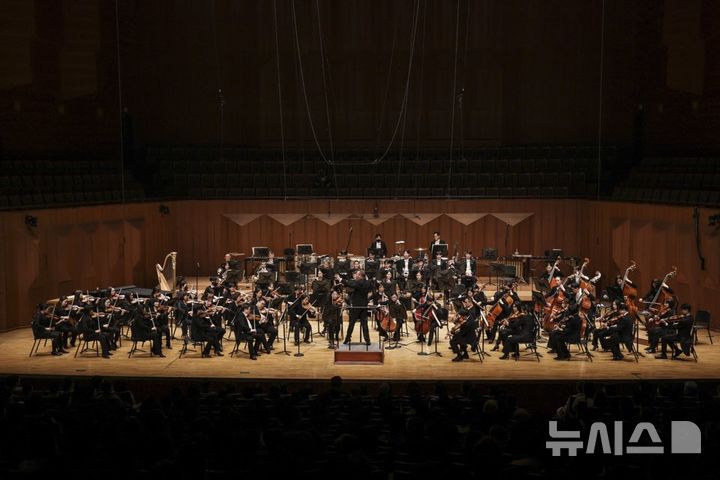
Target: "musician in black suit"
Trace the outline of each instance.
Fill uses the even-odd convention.
[[[475,313],[472,302],[469,298],[465,298],[463,302],[463,307],[458,312],[456,319],[457,322],[459,317],[465,319],[463,323],[458,326],[452,328],[456,329],[450,341],[450,345],[456,356],[452,361],[457,362],[465,359],[469,359],[469,355],[467,351],[467,346],[475,343],[477,339],[476,331],[478,327],[478,318]]]
[[[433,247],[434,245],[438,245],[447,244],[444,240],[441,239],[439,232],[435,231],[437,232],[433,232],[433,239],[430,244],[428,250],[428,254],[431,258],[432,257],[434,256],[433,251]]]
[[[582,322],[578,314],[578,307],[569,307],[565,319],[557,323],[561,325],[557,329],[550,332],[550,336],[548,342],[548,347],[557,352],[556,360],[567,360],[571,358],[567,344],[570,343],[575,343],[579,341],[580,333]]]
[[[133,339],[140,341],[151,341],[151,351],[155,356],[166,357],[162,352],[162,343],[161,334],[153,317],[154,313],[152,307],[139,305],[135,312],[131,327]]]
[[[316,278],[311,285],[312,293],[310,296],[310,302],[314,305],[322,308],[328,301],[331,288],[332,287],[330,282],[331,278],[325,278],[323,270],[318,270]]]
[[[531,314],[525,306],[519,308],[520,316],[510,321],[506,330],[506,334],[503,339],[503,355],[499,359],[506,360],[511,355],[515,358],[519,357],[519,344],[532,342],[534,333],[535,321]]]
[[[400,338],[402,328],[407,318],[407,311],[405,306],[400,301],[398,294],[394,293],[390,296],[390,300],[388,303],[388,312],[390,317],[394,319],[396,323],[396,327],[394,331],[392,340],[397,343]]]
[[[461,283],[469,290],[474,286],[477,280],[477,264],[476,260],[472,255],[472,251],[466,251],[463,259],[458,262],[455,266],[461,276]]]
[[[604,346],[610,349],[613,354],[612,360],[622,360],[624,357],[619,348],[621,343],[632,348],[634,319],[627,313],[623,307],[620,307],[621,316],[619,318],[615,323],[607,328],[607,332],[605,335]]]
[[[96,318],[92,318],[92,312],[90,307],[85,307],[85,311],[78,324],[78,330],[83,336],[85,340],[96,341],[100,344],[103,358],[110,358],[110,341],[108,333],[102,333],[100,315],[96,314]]]
[[[605,298],[611,302],[619,301],[620,302],[624,302],[624,298],[622,286],[623,282],[623,278],[621,275],[617,275],[614,284],[607,287],[605,294]]]
[[[365,278],[365,273],[361,270],[355,270],[351,280],[342,280],[342,284],[354,290],[350,295],[350,300],[351,306],[349,314],[349,322],[344,344],[350,344],[355,323],[359,320],[361,325],[361,331],[365,342],[368,346],[370,343],[368,324],[368,295],[373,289],[373,284]]]
[[[62,348],[62,333],[54,328],[54,314],[52,306],[47,306],[43,304],[39,304],[31,322],[34,339],[50,339],[52,346],[52,355],[57,356],[68,352]]]
[[[433,259],[430,264],[431,278],[433,282],[433,287],[437,289],[437,282],[440,272],[447,270],[448,266],[447,261],[442,258],[442,253],[438,252]]]
[[[652,319],[646,323],[646,327],[648,336],[648,347],[645,351],[648,353],[655,353],[660,340],[664,336],[676,332],[672,325],[667,324],[664,319],[675,315],[675,302],[674,298],[671,298],[665,302],[665,308],[663,313],[652,317]]]
[[[202,352],[202,358],[209,358],[211,347],[214,351],[216,356],[224,356],[221,352],[222,348],[219,341],[220,336],[220,332],[211,321],[206,311],[206,306],[200,303],[199,306],[195,309],[191,325],[191,335],[193,339],[206,342],[205,348]]]
[[[334,348],[336,343],[339,343],[340,325],[342,320],[341,316],[343,299],[342,294],[336,291],[332,291],[330,300],[322,311],[322,319],[328,342],[328,348]]]
[[[370,255],[380,258],[386,257],[387,253],[387,247],[384,241],[383,242],[382,237],[379,233],[375,235],[375,239],[368,248],[368,251]]]
[[[413,271],[414,263],[413,259],[411,258],[409,250],[403,250],[403,257],[395,262],[396,276],[398,283],[402,289],[405,289],[407,284],[408,279],[412,278],[410,273]]]
[[[661,354],[654,357],[660,359],[667,359],[667,347],[669,346],[673,349],[672,358],[676,358],[683,352],[686,356],[690,356],[693,339],[693,334],[692,329],[694,320],[691,314],[691,306],[688,304],[683,304],[680,308],[678,318],[671,324],[675,332],[662,336],[661,341],[662,349]]]
[[[252,308],[250,304],[242,304],[241,310],[235,318],[233,324],[234,331],[236,339],[236,346],[242,341],[247,340],[251,359],[256,360],[261,344],[267,354],[271,353],[265,336],[257,327],[257,323],[254,316],[250,320]]]

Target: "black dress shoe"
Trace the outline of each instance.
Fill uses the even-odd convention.
[[[201,355],[202,358],[210,358],[210,356],[209,352],[203,352]]]
[[[505,354],[498,358],[501,360],[506,360],[510,357],[509,356],[507,353]]]
[[[661,353],[661,354],[655,356],[656,359],[666,359],[668,358],[666,354],[665,353]]]
[[[225,355],[220,351],[216,351],[218,352],[215,352],[215,356],[221,357]]]
[[[159,353],[155,355],[161,358],[165,358],[167,356],[162,353]]]
[[[567,360],[571,357],[561,356],[558,356],[554,357],[554,360]]]
[[[469,355],[467,351],[464,351],[462,354],[462,358],[465,359],[469,359]]]
[[[257,360],[257,356],[255,355],[251,355],[250,358],[252,360]]]
[[[109,359],[110,357],[110,355],[108,354],[104,354],[103,353],[102,358],[105,358]]]
[[[68,353],[70,352],[64,348],[62,348],[58,351],[63,354]]]
[[[613,356],[611,360],[616,361],[620,361],[624,359],[624,356]]]
[[[682,352],[681,350],[675,350],[672,355],[672,359],[675,359],[679,357]]]
[[[53,356],[59,356],[62,354],[58,351],[52,351],[51,354]]]
[[[457,356],[451,360],[453,361],[451,362],[459,362],[463,361],[463,357],[461,356]]]

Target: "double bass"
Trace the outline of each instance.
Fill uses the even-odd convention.
[[[660,316],[667,311],[667,306],[665,303],[673,299],[673,295],[667,290],[666,285],[668,280],[676,276],[677,272],[677,267],[673,266],[671,271],[666,274],[655,295],[652,300],[648,305],[648,307],[645,313],[655,316]]]
[[[637,315],[638,311],[637,301],[638,299],[638,289],[629,279],[629,273],[633,271],[637,268],[637,263],[632,259],[630,265],[625,271],[622,282],[621,287],[627,310],[633,317]]]
[[[577,279],[581,289],[586,290],[595,296],[595,286],[598,280],[601,278],[602,274],[598,271],[595,272],[595,276],[591,278],[587,278],[584,274],[584,269],[590,262],[589,258],[585,258],[578,275],[578,279]]]

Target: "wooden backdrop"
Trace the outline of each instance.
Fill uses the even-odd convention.
[[[485,247],[497,248],[500,256],[519,252],[540,255],[547,249],[562,248],[567,255],[589,256],[592,270],[599,269],[606,280],[625,269],[630,259],[638,261],[639,269],[632,277],[644,291],[653,277],[661,277],[675,264],[680,272],[672,283],[682,300],[712,312],[720,312],[717,287],[720,276],[720,233],[706,224],[713,211],[699,210],[701,247],[707,260],[703,271],[696,252],[693,213],[691,208],[604,202],[553,200],[419,200],[415,201],[363,200],[311,200],[303,201],[189,201],[167,202],[171,213],[163,215],[155,203],[0,213],[0,240],[3,250],[0,262],[0,330],[28,325],[35,303],[80,289],[133,284],[150,287],[157,282],[154,266],[170,251],[178,251],[178,273],[194,277],[197,262],[202,276],[213,273],[226,251],[251,252],[251,246],[268,246],[280,255],[284,248],[300,243],[313,243],[316,253],[333,254],[347,245],[349,227],[353,227],[349,250],[362,255],[376,233],[381,233],[392,251],[396,240],[405,240],[407,248],[427,247],[434,231],[439,230],[452,249],[456,241],[460,250],[471,249],[477,257]],[[520,213],[532,215],[512,226],[489,214]],[[488,213],[467,226],[446,215],[457,213]],[[251,213],[262,214],[242,227],[227,216]],[[313,215],[353,214],[349,217],[331,225]],[[439,215],[421,226],[415,223],[413,215],[435,214]],[[38,227],[29,229],[24,222],[26,213],[38,217]],[[286,225],[275,219],[288,214],[297,214],[298,220]],[[371,223],[375,206],[380,217],[390,217],[378,226]],[[410,218],[392,214],[410,214]]]

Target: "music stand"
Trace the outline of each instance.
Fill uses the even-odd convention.
[[[482,256],[481,258],[485,260],[496,260],[498,257],[497,249],[495,248],[483,248],[482,251]]]
[[[563,249],[554,248],[553,249],[547,250],[545,252],[546,257],[549,259],[557,259],[558,257],[562,258],[563,256]]]
[[[260,272],[256,281],[256,285],[267,285],[274,282],[275,280],[276,273],[274,272]]]
[[[497,289],[499,290],[500,283],[500,279],[501,275],[504,275],[504,264],[495,262],[489,262],[490,269],[490,273],[489,284],[498,287]],[[497,281],[493,282],[493,277],[494,275]]]
[[[265,258],[269,257],[269,248],[267,247],[252,247],[252,256],[254,257]]]
[[[296,246],[296,250],[298,255],[311,255],[314,253],[313,246],[312,244],[297,244]]]
[[[437,253],[441,253],[442,258],[443,257],[447,257],[448,255],[448,245],[446,244],[439,244],[435,245],[432,245],[431,258],[429,259],[435,259]]]
[[[317,263],[307,262],[302,262],[300,265],[300,271],[305,277],[305,284],[306,290],[308,289],[309,277],[316,274]]]

